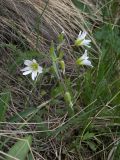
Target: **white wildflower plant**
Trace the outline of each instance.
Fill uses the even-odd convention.
[[[78,60],[77,58],[76,64],[80,65],[84,65],[92,67],[94,66],[92,65],[90,60],[89,59],[88,54],[87,56],[87,51],[86,49],[84,53]]]
[[[37,76],[41,73],[42,73],[43,69],[40,65],[39,67],[39,65],[35,59],[31,60],[33,61],[29,60],[25,60],[24,63],[26,66],[26,67],[22,69],[20,70],[24,73],[22,74],[25,75],[31,74],[32,80],[35,80]]]
[[[85,46],[89,48],[92,47],[88,44],[90,44],[91,40],[85,39],[87,34],[87,32],[85,31],[81,32],[83,31],[80,31],[78,37],[75,41],[75,46]]]

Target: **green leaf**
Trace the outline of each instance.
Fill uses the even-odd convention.
[[[94,133],[92,133],[86,132],[83,137],[83,139],[84,141],[90,139],[94,137]]]
[[[64,90],[63,86],[61,85],[57,86],[56,85],[53,89],[52,87],[51,96],[55,98],[56,97],[62,94],[63,94]]]
[[[57,56],[55,52],[54,43],[52,41],[50,49],[50,55],[51,57],[54,70],[55,73],[58,79],[60,79],[58,71],[58,65],[57,60]]]
[[[55,54],[55,50],[53,41],[51,42],[50,51],[50,55],[53,61],[54,60],[56,59]]]
[[[26,157],[30,149],[30,147],[32,143],[32,136],[28,136],[24,138],[15,143],[9,151],[8,154],[9,155],[15,158],[18,158],[20,160],[25,160]],[[13,158],[7,156],[6,159],[7,160],[13,160]]]
[[[88,146],[89,146],[92,151],[96,151],[97,147],[95,143],[90,141],[87,141]]]
[[[9,92],[5,92],[7,93],[2,93],[0,97],[0,122],[4,120],[5,118],[5,114],[7,110],[9,101],[10,100],[10,96]]]
[[[27,158],[29,159],[27,160],[34,160],[32,154],[30,152]]]
[[[19,113],[19,116],[18,114],[14,116],[9,119],[9,122],[18,122],[22,120],[22,118],[26,118],[35,112],[36,112],[37,108],[31,108],[33,107],[29,108]]]

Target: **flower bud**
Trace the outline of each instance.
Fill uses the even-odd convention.
[[[66,92],[64,97],[67,104],[68,103],[69,105],[73,110],[72,106],[73,107],[72,101],[71,100],[71,96],[69,92]]]
[[[63,72],[64,75],[65,73],[65,64],[63,60],[60,61],[60,66]]]

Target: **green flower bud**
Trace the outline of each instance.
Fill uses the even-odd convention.
[[[65,64],[63,60],[61,60],[60,63],[61,68],[63,72],[64,75],[65,73]]]
[[[70,93],[68,92],[66,92],[64,96],[66,103],[68,103],[71,108],[74,109],[72,108],[73,106]]]

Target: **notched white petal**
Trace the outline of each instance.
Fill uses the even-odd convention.
[[[88,66],[93,67],[91,63],[92,62],[88,60],[84,60],[83,63],[83,65],[87,65]]]
[[[33,70],[29,70],[24,72],[23,71],[23,75],[27,75],[33,72],[31,71]]]
[[[36,80],[35,79],[37,75],[37,71],[33,71],[32,74],[32,80]]]
[[[78,38],[80,38],[82,33],[81,30],[78,35]]]
[[[81,57],[81,60],[84,60],[89,58],[87,55],[87,51],[86,49],[84,53]]]
[[[22,69],[20,70],[22,71],[26,71],[30,70],[30,67],[26,67]]]
[[[85,38],[87,34],[87,32],[85,30],[81,35],[80,39],[81,37],[81,39],[85,39]]]
[[[30,66],[32,63],[33,62],[29,60],[25,60],[24,63],[25,65]]]

